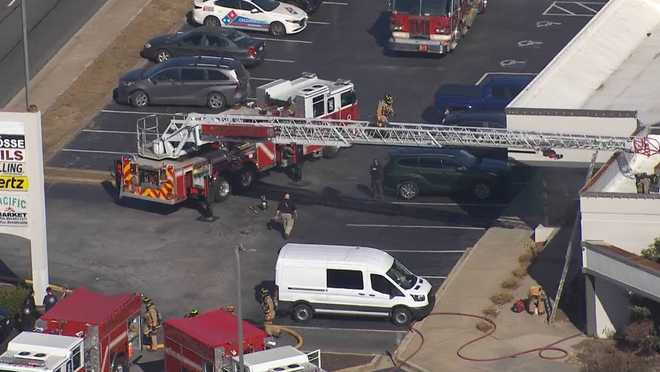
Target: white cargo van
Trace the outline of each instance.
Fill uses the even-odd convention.
[[[364,247],[288,243],[280,250],[276,265],[276,283],[278,295],[278,311],[290,312],[295,321],[307,321],[316,314],[340,314],[360,316],[376,316],[389,317],[395,325],[408,325],[412,320],[424,318],[431,310],[435,301],[428,281],[413,274],[404,266],[387,253],[377,249]]]

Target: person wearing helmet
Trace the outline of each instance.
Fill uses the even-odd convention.
[[[153,350],[157,350],[158,344],[157,334],[161,324],[160,316],[153,301],[148,297],[143,297],[143,302],[145,306],[145,312],[144,333],[145,337],[150,341],[149,349]]]
[[[197,309],[193,309],[187,313],[184,317],[185,318],[193,318],[199,315],[199,311]]]
[[[261,288],[260,291],[262,310],[263,311],[265,324],[271,324],[275,317],[276,313],[275,304],[271,295],[267,288]]]
[[[394,113],[393,104],[393,98],[390,94],[386,94],[381,101],[379,101],[376,114],[376,126],[380,127],[384,127],[388,125],[389,120]]]

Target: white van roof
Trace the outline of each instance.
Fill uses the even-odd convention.
[[[358,264],[367,265],[371,267],[377,267],[383,272],[388,271],[394,262],[394,258],[384,251],[373,248],[354,246],[306,244],[287,243],[281,250],[278,257],[278,261],[300,262],[315,262],[324,261],[328,264],[344,265],[349,264],[353,265]]]

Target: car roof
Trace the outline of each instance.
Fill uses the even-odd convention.
[[[165,62],[155,66],[162,66],[162,68],[174,66],[185,67],[213,67],[227,69],[234,69],[239,68],[240,62],[234,58],[228,57],[198,56],[191,57],[177,57],[169,59]]]
[[[317,262],[322,261],[328,264],[343,264],[366,265],[378,267],[386,271],[390,268],[394,260],[390,255],[383,251],[374,248],[354,246],[328,245],[320,244],[305,244],[289,243],[281,248],[277,261],[302,262]]]

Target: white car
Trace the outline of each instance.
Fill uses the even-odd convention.
[[[298,33],[306,28],[308,16],[305,11],[295,6],[274,0],[193,0],[193,18],[195,22],[206,26],[236,28],[249,30],[266,31],[275,36]]]

